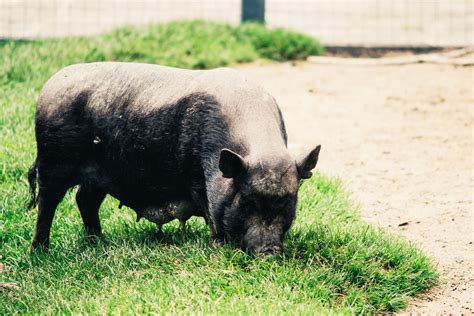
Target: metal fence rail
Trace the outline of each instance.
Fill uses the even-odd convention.
[[[336,46],[466,46],[473,45],[474,13],[474,0],[266,0],[264,17],[268,26],[290,28],[314,36],[327,45]],[[199,18],[238,24],[242,16],[242,1],[248,4],[263,2],[262,0],[78,0],[0,0],[0,38],[38,38],[93,34],[107,31],[119,26],[164,22],[179,19],[192,19]]]

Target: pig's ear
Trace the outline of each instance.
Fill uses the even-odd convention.
[[[311,170],[314,169],[317,163],[321,146],[322,145],[319,145],[314,149],[307,155],[300,159],[296,161],[297,168],[300,178],[305,179],[309,179],[312,175],[312,174]]]
[[[225,148],[221,150],[219,161],[219,168],[225,178],[235,178],[246,170],[246,163],[243,157],[236,153],[228,149]]]

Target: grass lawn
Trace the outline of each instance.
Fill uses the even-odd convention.
[[[429,259],[407,242],[366,224],[359,219],[356,206],[342,187],[340,181],[318,174],[304,184],[301,191],[297,219],[287,238],[285,253],[282,258],[260,258],[229,247],[213,248],[208,245],[208,230],[202,219],[192,219],[185,234],[176,222],[165,226],[163,236],[156,236],[153,224],[143,219],[136,224],[134,212],[126,208],[119,210],[117,201],[109,197],[101,206],[101,217],[105,238],[94,245],[88,243],[84,235],[80,216],[74,202],[74,190],[69,193],[58,208],[53,226],[50,253],[29,255],[28,249],[34,227],[36,212],[25,212],[24,208],[27,198],[26,171],[34,160],[35,150],[33,127],[35,99],[42,85],[54,72],[71,63],[104,60],[142,61],[191,68],[207,68],[254,60],[258,58],[285,60],[321,53],[323,48],[315,41],[302,35],[280,30],[269,31],[257,25],[235,26],[198,22],[179,22],[140,28],[126,28],[99,36],[36,41],[0,41],[0,264],[0,282],[17,282],[17,289],[0,288],[0,314],[115,313],[216,313],[220,314],[277,313],[312,314],[317,313],[367,313],[396,311],[405,307],[408,297],[437,284],[437,274]]]

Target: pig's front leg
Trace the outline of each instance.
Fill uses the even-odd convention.
[[[201,212],[203,216],[206,223],[210,230],[210,245],[223,245],[223,243],[218,241],[216,227],[212,218],[211,213],[212,201],[209,201],[206,190],[192,190],[191,195],[193,202],[195,205]]]
[[[208,206],[207,222],[210,229],[210,241],[211,245],[222,246],[226,244],[225,235],[225,229],[223,224],[223,220],[225,213],[226,206],[231,203],[235,194],[232,184],[232,181],[221,177],[220,174],[217,174],[210,178],[207,184],[207,197],[209,208]]]

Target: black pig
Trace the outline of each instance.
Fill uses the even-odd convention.
[[[38,217],[32,248],[49,245],[50,230],[56,207],[70,187],[79,185],[76,200],[88,235],[100,235],[99,207],[107,193],[138,212],[182,203],[196,207],[190,215],[203,215],[210,229],[211,242],[218,245],[230,240],[244,249],[263,254],[276,254],[282,252],[284,235],[294,221],[299,181],[310,177],[318,159],[320,145],[300,159],[293,159],[287,149],[287,137],[281,113],[273,97],[234,70],[224,68],[211,70],[185,70],[147,64],[104,62],[68,66],[57,73],[44,85],[37,102],[36,123],[37,159],[28,173],[32,196],[30,207],[38,203]],[[40,186],[36,196],[36,182]]]

